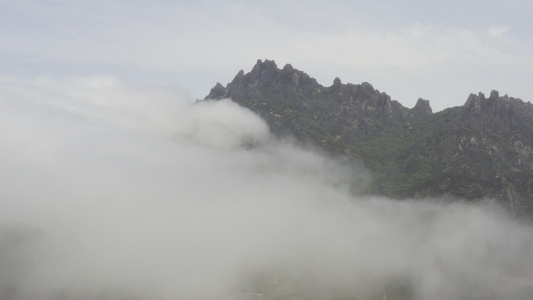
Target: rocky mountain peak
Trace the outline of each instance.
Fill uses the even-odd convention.
[[[433,113],[430,104],[429,100],[424,100],[426,99],[419,98],[412,110],[414,114],[425,116],[431,115]]]
[[[228,84],[224,91],[217,85],[204,99],[237,98],[250,98],[265,92],[265,91],[273,88],[278,89],[287,96],[300,94],[309,96],[317,92],[318,82],[303,72],[295,69],[290,64],[286,64],[283,69],[279,69],[273,60],[267,60],[263,61],[259,59],[250,72],[245,74],[241,69],[232,82]]]
[[[332,87],[323,87],[313,78],[289,64],[284,65],[283,69],[279,69],[273,60],[264,60],[259,59],[250,72],[245,74],[242,70],[236,75],[233,81],[224,88],[218,83],[204,99],[212,99],[231,98],[239,102],[243,99],[250,99],[267,96],[272,97],[275,93],[283,102],[287,101],[295,108],[302,110],[312,110],[327,106],[344,111],[342,115],[348,118],[351,114],[354,119],[356,114],[362,118],[374,116],[391,120],[395,116],[403,116],[403,118],[413,115],[422,116],[429,116],[432,112],[429,101],[422,101],[416,105],[413,111],[404,107],[398,102],[392,100],[390,96],[375,89],[370,83],[366,82],[359,84],[343,84],[338,77],[334,79]],[[317,116],[324,112],[318,111]]]
[[[484,93],[470,94],[465,105],[433,113],[429,101],[419,98],[415,106],[409,109],[366,82],[359,84],[343,83],[336,77],[330,87],[324,87],[305,73],[294,68],[289,63],[280,70],[273,60],[259,60],[249,73],[240,71],[226,87],[219,83],[214,86],[206,99],[232,98],[235,102],[254,111],[266,121],[275,135],[290,135],[301,144],[314,146],[348,161],[356,160],[373,173],[373,181],[368,188],[369,192],[400,198],[407,197],[448,195],[469,199],[494,198],[514,214],[533,214],[533,104],[506,95],[502,96],[494,89],[487,98]]]
[[[259,59],[256,64],[250,73],[254,77],[260,82],[267,85],[271,84],[276,75],[276,74],[278,70],[277,66],[275,62],[271,60],[266,60],[263,62]]]
[[[525,103],[519,99],[510,97],[506,95],[502,97],[500,96],[498,91],[492,90],[489,97],[487,99],[484,94],[480,92],[478,95],[470,94],[464,106],[466,110],[466,116],[473,118],[484,118],[509,119],[518,114],[522,114]]]
[[[286,72],[290,72],[294,70],[294,69],[291,64],[286,64],[282,70],[282,71]]]
[[[478,96],[472,93],[471,93],[468,98],[464,105],[470,117],[476,117],[480,115],[481,115],[481,110],[482,104],[485,99],[485,97],[483,93],[479,92]]]
[[[336,77],[333,82],[333,85],[330,87],[334,89],[339,87],[343,84],[342,83],[339,77]]]
[[[225,91],[226,93],[226,88],[219,82],[217,82],[215,86],[211,89],[210,94],[214,98],[223,98]]]
[[[362,84],[361,82],[361,86],[366,90],[370,91],[374,91],[374,88],[371,84],[367,82],[363,82]]]
[[[489,100],[493,100],[495,101],[500,99],[499,92],[495,90],[492,90],[489,97]]]

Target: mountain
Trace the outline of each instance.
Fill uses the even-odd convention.
[[[300,144],[318,147],[335,156],[361,164],[372,173],[373,181],[360,192],[399,198],[412,198],[442,196],[458,197],[472,201],[488,198],[497,200],[514,215],[533,216],[533,105],[516,98],[501,95],[493,90],[488,98],[482,93],[470,95],[464,105],[433,113],[428,100],[420,99],[413,108],[407,108],[366,82],[359,84],[343,83],[336,77],[330,87],[324,87],[313,78],[287,64],[280,70],[273,60],[258,61],[252,70],[245,74],[241,69],[230,84],[224,86],[218,82],[204,99],[215,99],[230,98],[260,115],[269,125],[273,133],[280,136],[290,135],[296,138]]]

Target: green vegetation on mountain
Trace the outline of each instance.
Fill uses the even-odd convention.
[[[470,95],[463,106],[450,108],[433,114],[428,100],[420,99],[413,108],[406,108],[386,94],[375,89],[369,83],[355,84],[343,84],[337,77],[331,87],[324,87],[311,77],[289,65],[280,70],[273,61],[259,61],[247,75],[242,71],[225,87],[218,83],[205,99],[230,98],[260,115],[269,125],[273,133],[280,136],[289,135],[294,137],[303,145],[312,145],[343,159],[361,164],[372,173],[373,180],[362,192],[382,195],[395,198],[445,196],[457,197],[474,201],[482,198],[495,199],[515,215],[531,215],[533,211],[533,105],[506,95],[502,97],[494,90],[487,99],[482,93]]]

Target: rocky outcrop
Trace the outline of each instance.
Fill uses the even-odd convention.
[[[510,97],[507,95],[500,97],[498,91],[493,90],[488,98],[481,92],[476,95],[471,93],[464,106],[465,110],[465,116],[471,118],[482,118],[495,120],[511,120],[518,116],[518,118],[528,117],[532,117],[533,104],[529,103],[524,103],[521,99]]]
[[[364,82],[360,84],[342,83],[341,79],[335,78],[331,86],[325,87],[305,73],[287,64],[280,70],[273,60],[258,61],[249,73],[240,70],[233,80],[224,87],[218,82],[205,99],[231,98],[236,102],[251,109],[264,118],[276,135],[292,135],[302,144],[312,145],[349,161],[357,161],[373,173],[373,182],[363,188],[359,187],[359,192],[378,194],[397,198],[439,196],[445,195],[472,200],[488,198],[495,199],[515,215],[533,215],[533,104],[492,91],[487,98],[483,93],[471,94],[464,105],[433,113],[428,100],[420,98],[412,109],[406,108],[386,94],[374,88],[370,83]]]
[[[259,95],[265,91],[270,91],[274,89],[280,92],[285,100],[295,98],[304,98],[303,102],[311,103],[319,101],[329,101],[339,103],[351,102],[357,105],[356,110],[363,110],[368,113],[390,118],[394,112],[393,110],[407,110],[397,103],[393,104],[390,97],[386,94],[375,90],[371,84],[367,82],[358,85],[350,84],[342,84],[340,78],[335,78],[332,86],[326,87],[319,84],[316,80],[305,73],[295,69],[289,64],[285,65],[282,69],[278,69],[274,61],[267,60],[263,61],[259,60],[250,72],[246,74],[241,70],[233,80],[224,88],[219,82],[204,99],[219,99],[223,98],[248,99]],[[429,101],[425,100],[425,110],[431,112],[429,105]]]
[[[319,91],[319,85],[316,80],[310,77],[302,71],[295,70],[289,63],[283,69],[279,69],[274,61],[268,60],[263,61],[259,60],[250,72],[245,74],[243,70],[239,71],[231,83],[229,83],[222,91],[221,85],[217,84],[206,98],[207,99],[236,98],[236,99],[257,97],[269,89],[274,88],[279,89],[287,97],[298,95],[304,95],[311,96]]]
[[[416,104],[412,109],[413,113],[422,116],[428,116],[432,114],[433,113],[431,107],[429,103],[429,100],[424,100],[426,99],[419,98]]]
[[[375,89],[370,83],[366,82],[359,84],[343,84],[339,78],[335,78],[331,87],[325,87],[305,73],[293,68],[289,63],[280,70],[274,61],[267,60],[263,61],[259,60],[249,73],[245,73],[241,70],[225,88],[218,83],[204,99],[214,99],[231,98],[243,106],[251,108],[268,121],[275,133],[290,134],[303,137],[301,125],[296,124],[291,120],[296,112],[308,115],[317,127],[332,128],[335,132],[323,133],[335,137],[339,136],[345,139],[350,139],[366,135],[381,134],[383,130],[396,131],[407,128],[414,117],[425,117],[431,115],[432,111],[428,100],[420,100],[416,107],[412,109],[406,108],[386,94]],[[324,145],[324,139],[316,140],[307,138],[305,143],[318,144]]]

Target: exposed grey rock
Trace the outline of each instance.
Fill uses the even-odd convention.
[[[216,84],[211,90],[210,94],[209,94],[212,99],[220,99],[224,97],[226,90],[227,89],[223,87],[221,83],[217,82]]]
[[[386,94],[374,88],[370,83],[354,84],[344,84],[336,77],[330,87],[324,87],[308,75],[287,64],[280,70],[272,60],[258,60],[252,71],[246,74],[242,71],[225,87],[218,83],[205,99],[231,98],[238,103],[253,110],[268,122],[274,134],[294,136],[301,144],[312,145],[348,161],[355,160],[373,172],[374,179],[367,192],[399,198],[445,195],[470,199],[494,198],[514,215],[533,214],[533,104],[506,95],[502,97],[494,89],[487,99],[483,93],[471,94],[463,106],[450,108],[433,114],[429,101],[421,98],[412,109],[406,108]]]
[[[413,108],[412,110],[414,114],[425,116],[431,115],[433,113],[430,105],[429,100],[424,100],[426,99],[419,98],[416,104]]]

